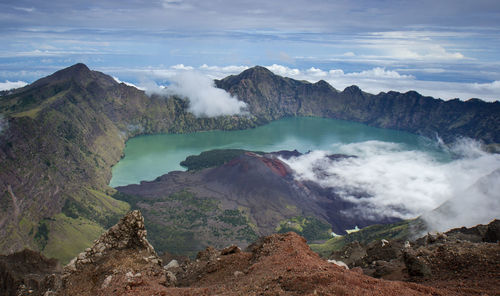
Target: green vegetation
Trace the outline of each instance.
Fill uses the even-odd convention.
[[[49,240],[43,251],[46,256],[59,259],[63,265],[65,264],[80,252],[92,245],[92,241],[98,238],[105,230],[102,226],[88,219],[80,217],[76,219],[70,218],[61,213],[54,216],[54,220],[50,222],[50,227]]]
[[[246,217],[242,215],[242,213],[237,209],[233,209],[235,210],[224,210],[224,212],[220,215],[215,218],[218,219],[218,220],[231,225],[234,226],[244,225],[248,222],[247,221]]]
[[[283,221],[280,224],[276,229],[278,233],[285,233],[291,231],[295,232],[305,237],[309,241],[319,240],[323,239],[327,239],[331,237],[331,226],[326,222],[317,218],[313,217],[306,217],[298,216],[291,219]]]
[[[36,242],[39,246],[42,251],[43,250],[47,244],[49,237],[49,230],[47,226],[47,221],[43,220],[41,220],[38,225],[38,228],[34,236],[35,243]]]
[[[130,203],[133,209],[140,209],[145,218],[148,231],[148,238],[158,252],[166,251],[176,254],[181,254],[194,257],[198,251],[204,248],[203,241],[210,241],[215,243],[215,247],[222,248],[231,241],[237,240],[249,243],[258,238],[247,217],[238,209],[222,209],[219,201],[208,197],[200,197],[187,190],[183,190],[161,198],[145,198],[118,192],[113,195],[114,198]]]
[[[148,239],[155,247],[156,251],[161,252],[167,251],[173,254],[182,254],[194,258],[198,252],[205,247],[200,242],[199,238],[194,231],[184,229],[169,225],[165,225],[154,223],[147,223],[148,235],[149,233]]]
[[[408,239],[410,235],[409,226],[413,219],[391,224],[381,225],[379,224],[366,227],[356,232],[343,236],[339,236],[332,238],[321,244],[310,244],[311,249],[321,256],[326,258],[334,251],[340,250],[347,244],[356,241],[366,244],[376,240],[387,239],[387,240]]]
[[[198,170],[211,167],[216,167],[226,163],[248,151],[240,149],[216,149],[214,150],[206,151],[194,156],[188,156],[185,160],[180,163],[181,166],[186,167],[189,171]],[[252,152],[259,154],[264,154],[264,152]]]
[[[96,222],[106,228],[110,227],[116,223],[130,208],[128,204],[124,202],[116,200],[109,196],[101,192],[87,188],[84,195],[85,198],[80,198],[77,196],[71,197],[67,197],[62,209],[62,213],[68,217],[73,219],[77,219],[81,217],[87,218]]]

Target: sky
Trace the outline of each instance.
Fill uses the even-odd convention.
[[[166,86],[184,72],[190,71],[212,78],[222,78],[256,65],[265,66],[277,74],[314,82],[323,79],[339,90],[354,84],[371,93],[393,90],[402,91],[415,90],[423,94],[446,99],[459,98],[463,100],[475,97],[489,101],[500,100],[500,1],[437,0],[427,1],[348,0],[334,1],[302,0],[249,1],[223,0],[204,1],[184,0],[141,0],[83,1],[61,0],[42,1],[32,0],[0,1],[0,89],[18,87],[78,62],[83,62],[93,69],[107,73],[120,80],[141,86],[153,82]]]

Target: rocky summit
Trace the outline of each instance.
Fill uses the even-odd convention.
[[[403,93],[393,91],[371,94],[363,91],[355,85],[346,88],[342,91],[337,90],[326,82],[322,80],[312,83],[292,79],[276,75],[264,67],[256,66],[241,73],[216,81],[217,86],[231,93],[247,103],[251,113],[258,117],[272,120],[288,116],[317,116],[354,121],[378,127],[403,130],[433,138],[437,135],[448,142],[454,141],[457,136],[464,136],[484,141],[486,143],[500,143],[500,102],[487,103],[478,99],[471,99],[465,102],[458,99],[447,101],[424,96],[414,91]]]
[[[424,285],[451,290],[458,295],[498,295],[498,287],[500,287],[500,220],[495,220],[487,225],[479,225],[469,228],[464,227],[451,230],[445,233],[428,234],[414,241],[390,240],[382,239],[365,244],[355,241],[344,246],[341,250],[335,251],[330,255],[330,259],[343,261],[351,268],[361,268],[366,275],[389,280],[409,281],[420,283]]]
[[[124,288],[130,290],[132,286],[141,285],[143,281],[156,281],[161,282],[165,281],[166,272],[161,266],[162,262],[146,238],[147,231],[144,226],[144,219],[140,211],[135,210],[130,212],[100,237],[91,248],[88,248],[73,259],[64,268],[61,286],[55,289],[58,295],[98,295],[114,283],[126,283]]]
[[[144,250],[148,254],[147,258],[154,263],[159,263],[161,261],[155,252],[153,247],[146,238],[146,234],[147,232],[144,225],[144,219],[140,211],[136,210],[129,213],[125,216],[115,225],[102,235],[98,240],[94,241],[94,245],[90,248],[88,248],[73,259],[70,262],[65,268],[66,271],[73,272],[80,270],[84,265],[95,261],[107,253],[115,250],[132,249]]]
[[[137,210],[129,213],[99,238],[92,247],[86,250],[65,267],[63,272],[48,268],[44,272],[52,278],[43,285],[31,285],[27,291],[28,276],[9,286],[1,285],[2,295],[194,295],[457,295],[444,284],[438,288],[411,283],[385,281],[365,275],[358,269],[350,270],[343,264],[321,258],[309,248],[304,238],[292,232],[262,237],[252,244],[244,251],[233,245],[219,250],[209,247],[198,253],[197,258],[180,263],[173,261],[163,265],[147,240],[141,213]],[[34,262],[29,260],[18,260],[17,264],[19,269]]]

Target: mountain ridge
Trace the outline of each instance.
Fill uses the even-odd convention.
[[[187,111],[188,102],[175,96],[166,99],[156,95],[148,96],[141,90],[116,82],[112,77],[97,71],[93,71],[83,64],[76,64],[21,88],[0,96],[0,111],[3,116],[0,137],[0,234],[4,239],[0,243],[0,252],[13,252],[27,247],[43,251],[45,255],[55,256],[64,261],[74,256],[75,252],[90,245],[91,241],[129,209],[130,205],[112,197],[116,190],[108,186],[112,166],[120,160],[127,139],[140,134],[163,133],[181,133],[215,129],[230,130],[254,127],[282,117],[299,115],[333,117],[359,121],[383,127],[408,127],[413,121],[403,118],[415,107],[421,121],[428,108],[417,108],[419,104],[426,105],[445,104],[413,93],[406,94],[411,100],[411,106],[396,104],[396,97],[406,95],[392,92],[382,96],[365,94],[357,87],[351,87],[339,92],[325,82],[310,83],[281,77],[261,67],[216,81],[217,85],[247,102],[252,112],[252,116],[230,116],[211,118],[198,118]],[[499,143],[499,103],[485,103],[475,100],[468,104],[480,106],[465,112],[469,119],[456,123],[451,115],[434,126],[423,126],[422,134],[432,134],[440,124],[459,124],[450,131],[459,131],[471,126],[472,138]],[[383,104],[386,96],[393,97],[388,105]],[[451,105],[465,106],[465,103],[451,101]],[[376,116],[387,109],[390,116]],[[376,110],[375,115],[367,117],[369,110]],[[484,111],[484,106],[494,106],[493,110]],[[419,133],[421,128],[412,130]],[[459,108],[453,112],[461,113]],[[484,126],[483,132],[477,130]]]
[[[386,93],[382,92],[376,95],[364,92],[356,85],[349,86],[340,92],[326,82],[310,83],[276,75],[263,67],[257,66],[246,70],[238,75],[232,75],[220,80],[216,80],[216,86],[229,92],[248,104],[253,115],[271,120],[275,120],[287,116],[317,116],[354,121],[377,127],[403,130],[433,138],[437,136],[450,143],[460,136],[481,140],[487,144],[500,143],[500,102],[487,102],[477,99],[470,99],[466,101],[454,100],[446,101],[422,95],[415,91],[410,91],[403,93],[392,91]]]
[[[12,252],[27,247],[43,251],[45,255],[58,257],[64,261],[74,256],[74,252],[90,244],[104,228],[111,224],[129,209],[129,205],[111,197],[115,190],[107,185],[111,177],[111,166],[120,160],[126,139],[139,134],[190,132],[211,129],[234,129],[255,126],[252,118],[197,118],[186,111],[187,102],[175,96],[167,100],[158,96],[148,96],[141,90],[116,82],[112,77],[96,71],[92,71],[82,64],[78,64],[50,75],[0,98],[0,111],[4,116],[5,127],[0,134],[0,186],[0,235],[4,238],[0,244],[1,252]]]

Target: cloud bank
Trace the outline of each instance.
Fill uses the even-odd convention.
[[[450,161],[441,161],[437,156],[427,152],[407,149],[400,144],[376,141],[369,141],[360,143],[342,144],[332,147],[334,152],[358,156],[334,162],[326,157],[330,152],[326,151],[316,151],[286,161],[295,172],[296,179],[314,181],[327,188],[335,188],[344,199],[357,204],[357,208],[351,214],[361,214],[368,218],[375,219],[382,217],[398,217],[403,219],[414,218],[422,214],[433,210],[448,200],[452,201],[453,206],[462,204],[467,206],[459,208],[459,212],[472,210],[476,215],[458,215],[443,227],[456,227],[488,222],[494,218],[500,218],[500,205],[498,193],[498,176],[500,168],[500,155],[483,152],[477,143],[470,141],[460,141],[448,152],[454,159]],[[474,189],[469,188],[480,181],[481,186]],[[496,171],[491,177],[480,179]],[[436,216],[435,220],[440,220],[444,215]]]
[[[212,117],[226,115],[240,115],[245,114],[246,103],[238,100],[237,97],[232,96],[223,90],[215,87],[214,81],[205,75],[194,71],[182,65],[183,66],[177,68],[181,70],[169,79],[171,83],[168,87],[156,87],[149,85],[145,86],[146,89],[170,95],[176,95],[188,99],[189,103],[188,111],[199,117]]]
[[[425,213],[422,217],[427,224],[429,231],[434,232],[436,231],[443,232],[449,229],[464,226],[469,227],[490,222],[491,220],[500,218],[500,169],[497,169],[489,174],[480,178],[472,185],[463,192],[459,192],[435,211]]]
[[[391,91],[406,92],[412,90],[416,91],[423,95],[446,100],[458,98],[465,101],[471,98],[479,98],[485,101],[495,101],[500,99],[500,81],[477,83],[420,80],[413,75],[404,73],[408,71],[391,69],[380,67],[369,68],[361,71],[347,72],[342,69],[336,68],[327,70],[315,67],[311,67],[304,69],[294,68],[278,64],[264,66],[277,75],[284,76],[299,80],[305,80],[313,83],[323,79],[338,90],[342,90],[351,85],[357,85],[364,91],[374,94]],[[141,77],[156,81],[170,80],[174,77],[187,72],[198,72],[212,79],[220,79],[230,75],[238,74],[250,67],[233,65],[225,66],[211,66],[204,64],[198,67],[177,64],[166,68],[118,69],[108,68],[100,69],[106,73],[111,73],[120,77],[124,76],[131,77]],[[439,68],[427,68],[426,73],[441,73],[446,71]]]
[[[0,91],[3,90],[9,90],[11,89],[23,87],[29,84],[23,81],[16,81],[14,82],[7,80],[4,82],[0,82]]]

